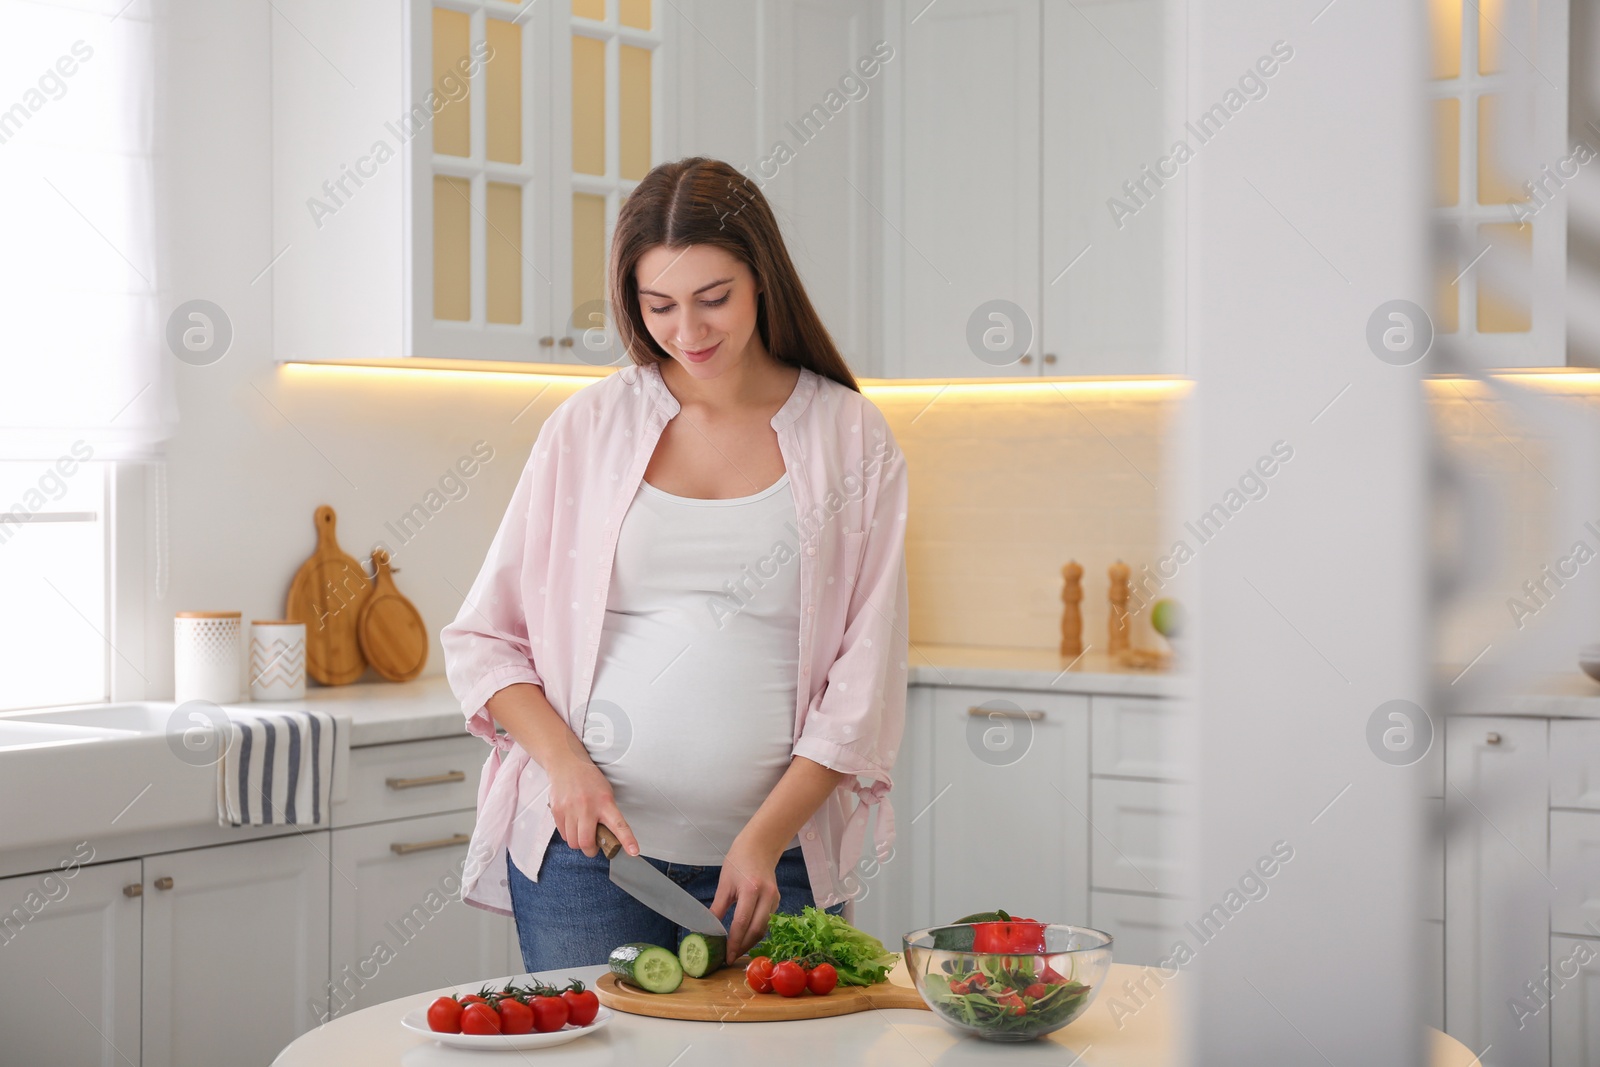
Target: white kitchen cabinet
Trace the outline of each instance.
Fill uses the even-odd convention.
[[[373,1004],[446,985],[464,984],[523,969],[508,957],[516,935],[511,919],[467,904],[459,898],[460,878],[475,815],[469,810],[332,831],[332,938],[330,1014],[336,1016]]]
[[[1092,740],[1091,773],[1096,776],[1182,781],[1192,776],[1186,764],[1181,743],[1181,717],[1185,704],[1153,697],[1091,696],[1091,728]]]
[[[312,832],[154,856],[144,859],[143,994],[143,1063],[165,1067],[213,1067],[221,1063],[267,1063],[290,1041],[318,1024],[325,1010],[328,967],[329,832]]]
[[[1098,889],[1173,896],[1183,892],[1177,849],[1179,828],[1193,794],[1181,784],[1096,778],[1092,783],[1090,816],[1095,830],[1091,850],[1091,884]]]
[[[1588,1067],[1600,1061],[1600,940],[1553,937],[1550,943],[1552,970],[1549,1008],[1551,1035],[1550,1067]]]
[[[931,909],[940,922],[999,907],[1040,920],[1084,924],[1088,915],[1087,871],[1089,854],[1088,699],[1084,695],[942,687],[934,689],[932,704],[933,767],[930,834],[933,841]]]
[[[33,1067],[108,1067],[140,1064],[140,945],[142,908],[140,860],[73,868],[69,878],[63,869],[0,880],[0,1061]]]
[[[1492,1046],[1486,1065],[1547,1063],[1550,1055],[1550,1028],[1548,1011],[1520,1021],[1507,1004],[1528,995],[1523,983],[1541,979],[1549,962],[1549,903],[1551,886],[1548,867],[1548,721],[1507,717],[1453,718],[1446,722],[1447,814],[1445,929],[1445,1019],[1447,1032],[1477,1051]]]
[[[1184,904],[1176,899],[1153,896],[1093,890],[1090,894],[1090,926],[1113,935],[1113,955],[1116,962],[1148,966],[1172,959],[1172,949],[1179,940],[1190,942],[1194,939],[1183,930]]]
[[[1550,925],[1552,932],[1600,938],[1600,812],[1550,811],[1550,863],[1551,879],[1556,885],[1551,906]]]

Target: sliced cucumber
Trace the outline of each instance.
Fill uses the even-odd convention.
[[[692,977],[701,978],[723,966],[726,962],[726,951],[727,937],[723,935],[709,935],[698,933],[689,933],[680,942],[677,955],[685,974]]]
[[[654,993],[670,993],[679,988],[685,971],[676,955],[663,947],[637,942],[622,945],[612,950],[608,961],[611,972],[626,981],[646,991]]]

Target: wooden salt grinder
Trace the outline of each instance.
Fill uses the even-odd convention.
[[[1109,593],[1108,654],[1114,655],[1129,648],[1129,624],[1127,606],[1130,593],[1129,587],[1130,567],[1119,560],[1110,567],[1108,572],[1110,581]]]
[[[1064,607],[1061,624],[1060,656],[1077,658],[1083,653],[1082,638],[1082,616],[1080,604],[1083,594],[1081,583],[1083,568],[1075,561],[1070,561],[1061,570],[1064,582],[1061,597]]]

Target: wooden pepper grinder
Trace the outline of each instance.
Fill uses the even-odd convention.
[[[1109,591],[1108,654],[1115,656],[1129,648],[1129,624],[1127,606],[1130,593],[1129,587],[1130,567],[1119,560],[1110,567],[1108,572],[1110,581]]]
[[[1080,605],[1083,595],[1081,583],[1083,568],[1075,560],[1062,567],[1063,587],[1061,597],[1064,607],[1061,624],[1060,656],[1077,658],[1083,653],[1082,640],[1082,617]]]

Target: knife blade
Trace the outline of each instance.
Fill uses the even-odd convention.
[[[642,857],[628,854],[612,831],[603,824],[596,824],[597,844],[610,863],[610,880],[630,895],[657,913],[693,932],[725,936],[727,931],[710,909]]]

